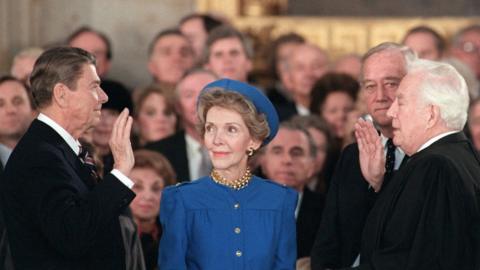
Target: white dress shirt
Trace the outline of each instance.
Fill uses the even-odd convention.
[[[44,123],[49,126],[57,132],[63,139],[76,155],[78,156],[80,152],[80,142],[76,139],[57,123],[53,120],[44,114],[40,113],[37,118],[40,121]],[[125,185],[131,189],[134,184],[134,182],[117,169],[114,169],[110,172]]]

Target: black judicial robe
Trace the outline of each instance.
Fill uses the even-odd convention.
[[[427,270],[444,269],[467,270],[480,269],[480,161],[473,147],[462,132],[446,136],[425,149],[413,155],[407,163],[400,169],[391,182],[380,195],[367,220],[362,237],[361,264],[357,269],[381,269],[396,270],[423,269]]]

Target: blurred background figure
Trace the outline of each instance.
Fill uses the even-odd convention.
[[[228,25],[223,25],[212,30],[207,39],[204,60],[204,67],[210,70],[220,78],[227,78],[244,82],[247,82],[248,78],[248,74],[253,68],[252,62],[253,54],[253,50],[251,45],[244,35],[236,29]]]
[[[349,75],[341,73],[327,73],[317,81],[313,87],[311,94],[310,112],[323,118],[330,126],[337,140],[339,145],[343,146],[344,144],[343,140],[347,133],[349,134],[353,132],[353,130],[346,130],[347,126],[348,114],[353,110],[360,87],[359,82]]]
[[[181,19],[179,23],[179,28],[183,35],[185,35],[191,44],[194,52],[194,56],[196,65],[198,66],[201,64],[206,42],[209,34],[214,28],[223,24],[224,22],[208,14],[193,13],[186,16]]]
[[[40,48],[36,47],[30,47],[32,48],[27,48],[21,51],[15,55],[11,68],[10,73],[12,76],[20,80],[28,85],[29,83],[29,77],[33,69],[34,64],[38,57],[42,54],[44,50]]]
[[[314,172],[308,183],[308,189],[326,196],[329,186],[331,177],[333,173],[340,152],[340,148],[330,127],[320,116],[315,115],[302,116],[298,115],[293,117],[290,121],[300,126],[308,131],[314,142],[316,147],[316,155]]]
[[[156,269],[158,254],[159,242],[162,232],[162,230],[158,220],[162,190],[168,186],[176,183],[174,171],[166,158],[159,153],[147,150],[138,150],[134,152],[135,162],[134,166],[129,176],[135,184],[132,189],[137,195],[130,204],[130,208],[140,236],[145,264],[147,270],[152,270]]]
[[[278,133],[270,143],[261,152],[260,162],[262,171],[268,179],[283,185],[293,188],[300,194],[295,212],[296,221],[297,249],[297,259],[309,257],[320,222],[324,204],[324,197],[320,194],[312,192],[307,185],[314,173],[316,158],[316,146],[310,134],[302,127],[290,121],[281,124]]]
[[[141,147],[148,143],[160,140],[174,134],[177,130],[179,120],[175,108],[174,98],[171,92],[162,88],[161,86],[155,84],[139,90],[134,97],[135,103],[135,119],[135,127],[138,143],[138,147]]]
[[[145,146],[148,149],[161,153],[168,159],[176,173],[178,182],[189,181],[205,175],[211,168],[210,161],[206,155],[206,151],[201,137],[197,128],[198,118],[196,107],[198,96],[205,85],[216,80],[217,77],[210,71],[203,69],[193,69],[186,74],[179,82],[175,90],[175,103],[180,119],[182,129],[171,136],[150,143]]]
[[[298,114],[303,115],[307,115],[311,112],[309,110],[311,97],[310,96],[312,88],[316,81],[329,70],[329,58],[325,51],[313,44],[300,44],[294,48],[294,49],[288,57],[285,63],[286,81],[285,85],[289,94],[293,100],[280,103],[274,103],[281,121],[286,120],[293,116]]]
[[[31,95],[24,82],[12,76],[7,75],[0,77],[0,179],[12,151],[26,131],[35,117],[36,113]],[[13,269],[13,264],[10,252],[9,242],[5,228],[5,224],[3,218],[3,212],[0,208],[0,269]]]
[[[442,59],[444,55],[446,48],[446,42],[443,36],[438,33],[437,31],[432,28],[427,26],[421,25],[422,26],[417,26],[408,30],[403,39],[402,44],[407,46],[415,52],[419,58],[427,59],[429,60],[438,61]]]
[[[36,117],[36,113],[30,92],[25,84],[20,79],[7,75],[0,78],[0,173],[1,173],[13,149],[26,131],[35,117]]]
[[[286,68],[286,62],[289,56],[295,49],[299,45],[305,43],[305,38],[299,34],[291,32],[280,36],[273,41],[270,48],[268,62],[269,66],[268,71],[270,76],[274,79],[273,86],[266,91],[268,97],[274,104],[285,103],[291,100],[291,95],[287,89],[289,89]]]
[[[177,29],[167,29],[160,32],[154,37],[149,46],[148,53],[149,57],[148,64],[148,70],[153,77],[155,82],[162,84],[163,83],[175,86],[184,75],[186,71],[190,69],[194,64],[194,51],[188,39]]]
[[[82,26],[72,33],[67,39],[67,44],[72,47],[81,48],[89,52],[95,56],[96,60],[96,65],[97,73],[101,78],[105,78],[109,71],[111,67],[111,62],[113,55],[112,50],[112,46],[109,38],[104,34],[98,31],[86,26]]]
[[[94,145],[95,149],[103,163],[105,173],[110,172],[113,167],[113,158],[109,144],[109,142],[114,124],[117,118],[124,108],[128,108],[131,115],[133,111],[133,103],[129,92],[124,89],[112,87],[114,85],[108,84],[102,87],[103,91],[108,95],[108,101],[102,105],[101,112],[100,122],[95,126],[91,132],[83,135],[82,138]]]
[[[477,98],[471,102],[468,115],[468,123],[467,121],[468,127],[467,134],[469,134],[472,142],[477,151],[480,151],[480,98]]]
[[[337,59],[334,64],[333,71],[340,73],[344,73],[349,75],[355,79],[358,80],[360,79],[361,67],[361,56],[356,54],[347,54]]]
[[[461,29],[453,36],[451,44],[450,53],[452,57],[456,58],[467,65],[472,71],[475,75],[478,81],[480,78],[480,25],[471,25]]]

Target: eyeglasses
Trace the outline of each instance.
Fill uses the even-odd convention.
[[[480,47],[475,44],[472,42],[464,42],[460,44],[459,48],[466,53],[473,54],[480,54]]]

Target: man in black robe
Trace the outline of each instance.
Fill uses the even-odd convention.
[[[468,91],[464,80],[451,65],[425,60],[414,60],[409,65],[408,72],[402,81],[397,91],[395,100],[387,114],[393,118],[392,124],[394,128],[394,143],[410,156],[409,160],[399,171],[381,193],[367,220],[362,237],[361,264],[357,269],[386,269],[391,270],[426,269],[430,270],[441,269],[480,269],[480,160],[471,144],[461,131],[467,119]],[[370,123],[360,120],[356,127],[356,133],[359,147],[362,172],[369,183],[382,182],[385,160],[380,139]]]

